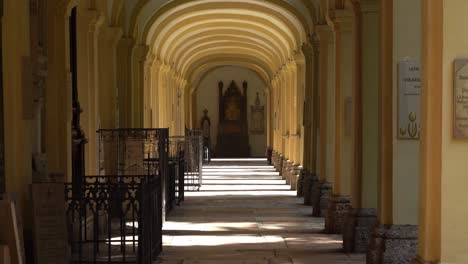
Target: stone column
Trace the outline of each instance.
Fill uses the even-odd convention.
[[[355,179],[353,181],[352,204],[353,208],[348,213],[343,234],[343,247],[345,252],[367,252],[372,230],[377,221],[376,200],[377,158],[377,115],[378,111],[377,104],[378,98],[375,89],[378,85],[378,26],[378,3],[374,0],[367,0],[354,4],[354,26],[356,34],[355,43],[355,80],[356,107],[355,116],[357,128],[356,133]],[[365,149],[365,155],[363,155],[363,149]]]
[[[96,58],[98,51],[97,43],[98,41],[97,36],[105,18],[100,16],[96,10],[90,10],[80,5],[77,11],[77,30],[80,37],[77,39],[78,65],[78,93],[81,106],[83,110],[81,123],[88,142],[85,148],[86,168],[86,175],[99,175],[99,144],[96,131],[99,129],[99,106],[98,101],[99,95],[97,87],[99,87],[97,81],[97,72],[98,68],[96,64]]]
[[[418,253],[411,263],[416,264],[437,263],[466,262],[466,255],[464,261],[458,256],[449,252],[442,253],[443,248],[452,252],[461,252],[452,246],[441,242],[442,232],[445,228],[441,226],[442,216],[442,195],[447,195],[444,190],[452,191],[451,186],[441,187],[442,179],[449,175],[455,179],[455,183],[459,184],[458,177],[450,172],[442,172],[443,163],[447,160],[453,160],[448,152],[443,151],[444,139],[450,135],[443,136],[444,130],[449,133],[444,127],[443,120],[452,113],[444,113],[444,105],[447,101],[444,101],[444,88],[452,85],[452,72],[443,68],[445,58],[447,63],[452,62],[449,54],[447,58],[444,54],[446,48],[453,55],[458,54],[459,50],[464,50],[463,45],[458,44],[459,40],[454,34],[458,34],[457,30],[448,31],[445,36],[443,25],[448,24],[445,28],[451,28],[451,25],[457,25],[462,18],[456,18],[449,22],[444,21],[444,3],[440,1],[422,1],[422,31],[427,33],[422,37],[422,67],[421,71],[422,83],[421,106],[421,130],[419,192],[419,211],[418,220],[419,226]],[[450,220],[449,214],[459,215],[456,205],[451,213],[443,215]],[[466,172],[453,165],[453,169],[459,171],[461,176]],[[459,3],[452,3],[451,8],[457,9]],[[443,39],[450,39],[452,43],[446,45]],[[459,158],[459,162],[466,162],[465,158]],[[449,104],[451,104],[452,98],[446,98]],[[451,204],[451,202],[445,199],[445,204]],[[449,230],[443,237],[449,237]],[[461,241],[452,237],[451,241]],[[465,185],[459,189],[465,191]],[[460,245],[459,248],[465,247],[467,245]],[[457,45],[457,50],[451,49]],[[445,259],[442,259],[442,255],[446,255]],[[459,219],[465,219],[461,215]],[[467,233],[460,230],[460,233]]]
[[[160,120],[159,109],[159,96],[160,98],[159,89],[159,80],[160,74],[161,64],[159,60],[154,60],[151,66],[151,77],[150,75],[151,83],[151,92],[152,96],[151,101],[151,114],[152,118],[151,122],[152,128],[156,128],[160,127],[159,124]]]
[[[115,128],[117,124],[117,96],[118,92],[116,88],[117,80],[117,74],[115,65],[117,64],[117,53],[116,51],[118,42],[122,36],[122,29],[115,27],[103,27],[99,33],[99,40],[98,57],[99,65],[98,63],[99,71],[99,89],[100,93],[99,95],[101,128]]]
[[[393,79],[394,61],[394,52],[396,48],[393,44],[394,24],[394,12],[396,3],[392,0],[381,0],[380,35],[380,50],[379,111],[379,170],[378,193],[378,209],[377,214],[378,224],[374,227],[367,256],[367,263],[371,264],[390,263],[408,263],[413,256],[416,255],[417,245],[417,226],[398,223],[398,224],[393,223],[397,216],[393,213],[398,210],[398,205],[394,204],[395,199],[400,195],[394,187],[395,183],[395,169],[393,156],[395,143],[393,136],[393,100],[388,100],[393,97],[393,90],[395,86]],[[407,6],[405,1],[405,9],[411,6]],[[418,7],[413,10],[419,12]],[[413,28],[408,26],[407,31]],[[411,16],[416,15],[412,11]]]
[[[143,98],[144,96],[143,105],[143,127],[147,128],[152,126],[152,99],[156,95],[153,95],[153,91],[151,81],[152,83],[152,66],[155,60],[155,56],[152,52],[148,52],[148,53],[143,64],[143,71],[144,77],[143,86],[144,84],[143,91]]]
[[[131,64],[131,54],[135,43],[134,39],[127,36],[120,39],[117,49],[117,58],[118,62],[116,66],[118,74],[117,77],[118,82],[117,83],[119,100],[118,105],[119,103],[119,127],[131,127],[131,119],[132,93],[131,89],[132,85]]]
[[[328,81],[329,77],[329,67],[328,63],[330,54],[329,45],[329,41],[331,33],[328,25],[317,25],[316,27],[318,43],[317,44],[319,52],[318,57],[319,65],[317,74],[320,75],[318,87],[320,96],[319,110],[320,114],[319,122],[320,132],[320,142],[319,169],[318,174],[315,178],[317,184],[312,186],[311,195],[311,203],[313,207],[312,216],[323,216],[320,205],[324,203],[323,207],[328,208],[327,199],[329,183],[327,183],[327,152],[328,134],[327,127],[328,122],[332,122],[327,118],[328,107],[327,105],[328,101],[329,85]],[[323,190],[325,190],[323,203],[321,203],[322,192],[321,194],[322,186],[324,186]],[[310,180],[313,181],[314,177]]]
[[[132,84],[131,88],[132,92],[131,119],[130,125],[135,128],[142,127],[144,122],[144,116],[143,112],[144,110],[144,66],[149,47],[141,44],[133,46],[131,64],[132,62]]]
[[[328,233],[342,233],[344,222],[349,209],[351,205],[350,186],[348,186],[349,180],[347,177],[353,177],[350,173],[353,169],[352,163],[349,163],[349,155],[353,155],[350,149],[350,136],[346,133],[351,133],[345,123],[351,120],[346,120],[345,111],[350,109],[344,109],[345,103],[351,91],[351,85],[345,81],[352,79],[352,50],[348,47],[352,47],[352,40],[353,36],[352,27],[352,13],[348,10],[342,9],[334,10],[330,23],[333,30],[335,41],[335,131],[334,154],[334,165],[333,190],[332,194],[329,198],[328,210],[326,215],[325,230]]]
[[[369,251],[367,254],[367,263],[383,263],[384,242],[386,238],[386,232],[393,222],[392,199],[392,189],[393,185],[392,178],[393,169],[392,154],[393,149],[392,144],[392,135],[393,107],[392,102],[388,102],[387,98],[392,98],[392,77],[393,71],[392,67],[393,53],[393,0],[387,1],[380,0],[381,8],[380,27],[380,62],[379,99],[379,174],[378,220],[378,224],[375,227],[372,234]]]
[[[47,5],[48,11],[47,39],[48,47],[48,76],[46,84],[45,104],[46,114],[46,148],[48,163],[49,174],[62,175],[67,177],[71,177],[71,118],[72,114],[71,99],[71,80],[66,49],[68,49],[66,42],[68,21],[69,14],[67,14],[66,7],[60,4],[59,1],[48,1]],[[5,149],[5,156],[8,157],[8,153]],[[7,142],[7,135],[5,135],[5,141]],[[7,127],[7,123],[5,119],[5,127]],[[5,71],[4,76],[8,75]],[[8,98],[7,94],[4,98]]]

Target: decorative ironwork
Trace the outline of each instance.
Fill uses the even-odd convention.
[[[183,136],[175,136],[169,138],[169,175],[168,188],[171,192],[168,197],[171,205],[175,204],[179,205],[184,199],[185,179],[185,156],[186,138]]]
[[[202,184],[203,172],[202,168],[204,160],[203,132],[203,130],[186,130],[185,142],[185,190],[199,190]]]
[[[139,175],[160,175],[162,188],[163,206],[165,209],[163,212],[163,220],[166,214],[172,207],[168,202],[171,191],[168,186],[169,177],[168,164],[168,153],[169,149],[168,140],[169,130],[167,129],[102,129],[98,131],[100,142],[99,150],[100,162],[100,175],[120,175],[124,176]]]
[[[161,177],[144,175],[133,176],[108,175],[104,176],[86,176],[82,186],[82,196],[73,195],[73,184],[65,184],[65,195],[68,206],[67,211],[68,225],[72,250],[72,263],[129,263],[148,264],[153,263],[162,249],[162,220]]]
[[[78,189],[75,183],[66,184],[65,198],[68,203],[67,213],[72,251],[72,263],[129,263],[148,264],[153,262],[162,250],[162,224],[168,210],[172,208],[170,199],[168,195],[172,193],[168,172],[168,154],[169,148],[168,129],[103,129],[98,131],[100,143],[100,176],[84,176]]]
[[[98,131],[100,142],[99,152],[100,164],[100,175],[144,175],[142,174],[152,175],[161,174],[162,171],[168,171],[166,166],[159,166],[160,161],[164,165],[167,163],[168,153],[168,129],[102,129]]]

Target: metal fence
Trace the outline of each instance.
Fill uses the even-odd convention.
[[[203,174],[203,157],[204,153],[203,138],[203,134],[202,130],[186,130],[186,134],[185,138],[186,142],[185,147],[185,189],[189,191],[194,190],[199,190],[202,184]]]
[[[179,205],[184,199],[185,183],[184,175],[185,169],[185,148],[186,142],[185,137],[181,136],[174,136],[169,138],[169,175],[168,188],[171,192],[169,196],[171,207],[176,203]]]
[[[171,182],[169,172],[169,148],[168,129],[113,129],[111,130],[99,130],[99,144],[100,176],[84,176],[78,194],[72,184],[66,184],[65,198],[68,203],[67,212],[73,263],[129,263],[148,264],[153,262],[162,250],[162,225],[166,214],[172,207],[172,194],[175,188]]]
[[[162,221],[161,178],[157,176],[140,175],[126,176],[86,176],[83,185],[83,196],[79,198],[72,195],[72,184],[66,184],[65,196],[68,203],[67,212],[68,225],[72,250],[72,263],[127,263],[150,264],[156,259],[162,249]]]
[[[166,129],[103,129],[98,131],[100,142],[99,152],[100,164],[100,175],[161,175],[163,203],[163,219],[166,219],[166,213],[172,209],[170,194],[172,186],[169,181],[169,131],[166,127]]]

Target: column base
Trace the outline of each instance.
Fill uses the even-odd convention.
[[[300,174],[300,168],[299,164],[293,163],[289,172],[290,184],[290,189],[293,190],[297,190],[297,181]]]
[[[323,184],[319,181],[319,177],[315,175],[313,175],[310,193],[310,203],[313,207],[312,214],[313,217],[320,217],[320,204],[321,192],[321,188]]]
[[[272,164],[275,169],[276,169],[277,165],[277,153],[278,152],[274,151],[272,153]]]
[[[304,196],[304,204],[307,205],[313,205],[312,199],[313,195],[313,190],[318,184],[319,186],[318,177],[314,174],[316,173],[310,173],[308,176],[308,184],[306,187],[307,189],[303,190],[307,193]]]
[[[329,234],[342,234],[345,222],[348,212],[351,207],[351,197],[342,195],[333,195],[333,194],[329,196],[329,200],[327,213],[325,219],[325,232]]]
[[[289,185],[290,185],[291,181],[290,176],[291,169],[293,164],[292,161],[286,159],[285,164],[283,167],[283,177],[286,181],[286,184]]]
[[[286,181],[286,183],[289,184],[287,178],[288,174],[287,176],[288,166],[288,160],[283,156],[281,160],[281,175],[284,181],[285,179]]]
[[[320,196],[316,202],[319,204],[313,204],[313,216],[318,217],[325,217],[327,213],[328,209],[329,196],[331,195],[332,191],[332,184],[328,182],[326,182],[318,184],[319,190],[318,192]]]
[[[308,172],[307,169],[302,169],[298,177],[297,182],[297,197],[304,197],[304,186]]]
[[[343,248],[346,253],[365,253],[368,251],[370,238],[371,238],[373,228],[377,222],[377,213],[376,209],[372,208],[351,208],[348,213],[345,223],[343,231]]]
[[[310,205],[315,206],[317,206],[318,202],[317,204],[316,202],[318,196],[318,200],[320,200],[320,185],[319,177],[316,175],[318,174],[313,173],[312,176],[312,180],[310,186],[310,196],[309,194]],[[312,208],[312,212],[313,214],[313,210]]]
[[[277,160],[276,171],[280,173],[281,176],[282,170],[283,160],[283,156],[278,153]]]
[[[410,263],[413,257],[417,254],[418,240],[418,225],[376,225],[373,230],[368,253],[367,254],[367,264],[379,264],[383,263],[388,264]]]

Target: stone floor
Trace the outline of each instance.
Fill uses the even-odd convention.
[[[164,249],[157,263],[168,264],[254,264],[258,263],[277,264],[290,263],[319,264],[365,263],[364,255],[349,255],[341,252],[342,243],[341,236],[323,234],[324,219],[311,217],[311,207],[302,205],[302,199],[296,197],[296,195],[274,170],[272,166],[267,166],[266,160],[214,160],[204,168],[203,185],[199,192],[186,193],[186,201],[172,212],[164,226]]]

